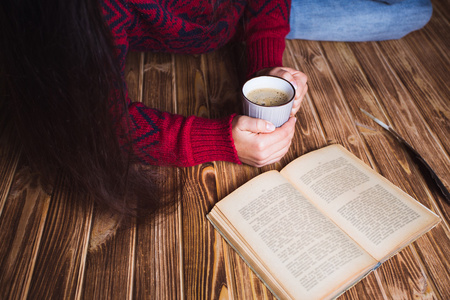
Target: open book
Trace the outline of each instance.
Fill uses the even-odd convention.
[[[278,299],[327,299],[339,296],[390,257],[438,224],[439,217],[384,178],[340,145],[331,145],[299,157],[280,171],[269,171],[254,178],[216,204],[207,217],[224,238],[240,255]]]

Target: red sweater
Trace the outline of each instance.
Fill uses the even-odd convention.
[[[285,37],[289,31],[289,22],[290,0],[240,0],[234,1],[194,0],[190,1],[168,0],[164,1],[150,0],[103,0],[103,9],[106,20],[113,34],[117,48],[118,58],[124,73],[125,58],[128,50],[169,52],[174,53],[203,53],[214,50],[224,45],[234,36],[241,23],[245,29],[243,33],[246,44],[249,76],[262,68],[281,66],[283,53],[285,46]],[[206,162],[219,160],[240,163],[233,142],[231,131],[232,116],[217,120],[206,119],[193,116],[187,118],[182,116],[159,111],[145,106],[141,103],[133,103],[127,95],[128,106],[132,128],[131,133],[133,148],[139,159],[144,163],[158,165],[190,166]]]

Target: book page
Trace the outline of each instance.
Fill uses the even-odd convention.
[[[391,255],[428,230],[438,222],[439,218],[357,158],[341,146],[332,145],[302,156],[283,169],[281,173],[302,191],[341,228],[346,232],[374,257],[378,260],[382,260]]]
[[[218,203],[210,214],[215,214],[214,210],[219,210],[224,220],[222,225],[216,227],[225,232],[231,244],[236,244],[238,252],[252,252],[254,257],[259,258],[260,262],[250,262],[254,265],[259,264],[256,268],[260,274],[261,269],[270,270],[271,278],[277,278],[279,284],[289,290],[291,295],[301,295],[307,299],[323,298],[328,296],[345,282],[353,282],[363,274],[367,273],[377,262],[364,251],[325,216],[285,179],[277,171],[270,171],[263,174],[253,179]],[[220,223],[219,218],[209,216],[213,223]],[[231,224],[236,228],[235,232],[230,228],[225,228]],[[244,250],[247,246],[251,250]]]

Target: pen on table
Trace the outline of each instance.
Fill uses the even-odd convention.
[[[372,115],[363,109],[361,108],[359,109],[379,125],[389,132],[409,151],[413,158],[417,161],[419,165],[424,167],[424,168],[433,179],[435,183],[441,192],[447,202],[450,203],[450,193],[434,171],[429,165],[415,149],[408,143],[390,126],[386,124]]]

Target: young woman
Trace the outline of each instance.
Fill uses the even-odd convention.
[[[270,74],[289,79],[297,89],[297,97],[292,112],[294,116],[307,89],[306,76],[301,72],[282,66],[282,55],[290,22],[292,30],[287,38],[327,40],[375,40],[397,38],[424,25],[431,15],[431,5],[428,0],[338,0],[295,0],[291,12],[289,1],[276,0],[196,1],[118,0],[8,0],[0,2],[0,39],[2,47],[0,54],[1,109],[20,140],[23,153],[34,170],[41,174],[44,182],[50,183],[60,174],[67,175],[75,189],[87,194],[96,201],[122,212],[139,211],[136,205],[143,205],[153,212],[165,205],[158,193],[157,177],[150,176],[134,167],[136,162],[145,164],[187,166],[218,160],[249,164],[258,167],[278,161],[288,151],[294,132],[294,117],[277,130],[268,122],[243,116],[232,115],[219,120],[185,117],[156,110],[129,100],[123,78],[125,56],[128,50],[200,53],[215,50],[237,36],[242,36],[245,43],[249,77],[259,74]],[[136,204],[135,199],[146,199]]]
[[[239,34],[246,43],[249,77],[258,74],[269,74],[283,77],[292,82],[297,89],[297,98],[291,115],[296,113],[307,88],[305,75],[299,71],[281,66],[285,37],[289,30],[289,4],[279,0],[219,1],[199,0],[195,1],[91,0],[7,0],[0,3],[1,35],[2,50],[0,61],[3,110],[22,145],[23,154],[35,171],[40,173],[44,181],[50,184],[60,174],[66,175],[76,190],[88,194],[94,200],[122,212],[140,211],[139,204],[154,212],[165,204],[158,194],[158,184],[154,176],[149,176],[136,168],[135,163],[159,165],[191,166],[209,161],[221,160],[260,166],[278,161],[288,150],[294,131],[294,116],[282,127],[276,129],[268,122],[243,116],[233,115],[217,120],[180,116],[150,108],[129,99],[123,77],[125,57],[128,50],[173,52],[178,53],[202,53],[217,49]],[[146,199],[137,205],[135,199]]]

